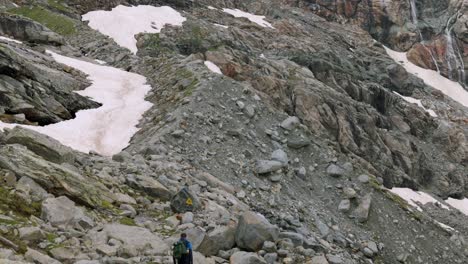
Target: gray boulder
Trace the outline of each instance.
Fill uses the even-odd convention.
[[[288,130],[292,130],[298,126],[300,125],[300,121],[298,117],[294,116],[290,116],[284,120],[281,124],[280,126],[284,129]]]
[[[236,227],[235,225],[230,225],[226,226],[222,226],[218,227],[211,231],[206,234],[203,241],[200,245],[197,250],[206,256],[212,256],[217,254],[219,250],[228,250],[234,247],[235,243],[235,239]]]
[[[277,241],[279,234],[279,228],[269,223],[267,219],[261,215],[253,212],[246,212],[240,216],[238,226],[236,233],[236,242],[237,246],[243,249],[254,251],[261,249],[262,246],[265,241]]]
[[[49,195],[46,190],[45,190],[38,184],[33,180],[27,177],[23,177],[17,182],[16,187],[16,189],[28,195],[31,200],[36,202],[41,201],[42,201],[48,197]]]
[[[360,222],[366,222],[369,216],[369,213],[371,205],[372,198],[371,194],[367,194],[367,195],[363,197],[360,199],[358,207],[353,211],[351,215],[352,217],[357,219]]]
[[[345,173],[345,169],[335,164],[330,164],[327,168],[327,173],[329,176],[336,177],[340,177],[344,175]]]
[[[177,194],[172,197],[171,202],[171,208],[174,212],[179,213],[192,212],[198,210],[201,206],[201,204],[198,198],[187,188],[184,188],[177,193]]]
[[[260,256],[256,253],[252,253],[240,251],[233,254],[230,258],[230,264],[267,264],[267,262]]]
[[[73,226],[77,224],[83,228],[91,228],[94,224],[93,220],[87,216],[85,214],[83,209],[75,206],[75,203],[66,197],[62,196],[57,198],[47,198],[42,204],[42,209],[41,218],[46,221],[50,222],[51,226],[60,226],[69,227]]]
[[[70,148],[63,145],[58,141],[48,136],[42,134],[35,131],[16,126],[11,130],[8,133],[5,138],[5,142],[8,144],[20,144],[25,146],[31,151],[49,161],[60,164],[64,162],[73,163],[75,159],[74,151]]]
[[[127,184],[132,187],[143,191],[149,195],[153,197],[161,199],[165,201],[169,200],[172,197],[173,193],[158,181],[157,180],[147,176],[139,175],[137,176],[131,176],[127,178]]]
[[[44,264],[60,264],[62,263],[38,251],[28,248],[24,256],[26,260],[33,263]]]
[[[117,224],[108,224],[103,227],[102,231],[95,231],[97,230],[90,231],[86,237],[94,247],[101,245],[106,245],[111,238],[121,242],[117,251],[121,254],[130,257],[135,257],[139,255],[161,255],[166,253],[170,249],[159,236],[147,229],[140,227]]]
[[[288,164],[289,160],[287,154],[281,149],[277,149],[272,153],[271,158],[272,160],[281,162],[285,167]]]
[[[290,232],[282,232],[279,234],[279,238],[282,239],[290,239],[294,245],[295,247],[302,246],[304,239],[303,235],[299,234],[300,233]]]
[[[279,161],[271,160],[257,160],[255,167],[255,172],[259,174],[263,174],[276,171],[282,168],[283,167],[283,163]]]

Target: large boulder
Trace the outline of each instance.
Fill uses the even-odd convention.
[[[31,130],[17,126],[12,129],[8,133],[5,138],[5,142],[8,144],[20,144],[25,146],[31,151],[49,161],[60,164],[66,162],[73,163],[75,159],[74,151],[70,148],[63,145],[58,141],[50,137],[32,130]]]
[[[248,250],[252,251],[256,251],[260,249],[265,241],[277,241],[279,234],[279,228],[269,223],[267,219],[263,216],[259,214],[249,211],[240,216],[238,226],[236,233],[236,243],[238,247]]]
[[[139,255],[163,255],[170,249],[165,242],[156,234],[147,229],[141,227],[116,224],[106,224],[101,231],[94,230],[88,233],[86,239],[88,239],[93,247],[99,247],[105,245],[107,245],[109,240],[112,239],[120,241],[121,243],[118,247],[117,251],[119,255],[130,257],[135,257]]]
[[[143,191],[146,193],[150,196],[166,201],[170,199],[172,197],[173,193],[164,186],[158,181],[157,180],[147,176],[139,175],[137,176],[131,176],[127,178],[127,184],[132,187]]]
[[[267,263],[261,256],[256,253],[252,253],[240,251],[235,253],[230,257],[230,264],[265,264]]]
[[[183,213],[191,211],[192,212],[198,210],[201,206],[201,204],[198,198],[187,188],[184,188],[177,193],[177,194],[172,197],[171,202],[171,208],[174,212],[179,213]]]
[[[74,202],[64,196],[56,198],[47,198],[42,204],[42,209],[41,218],[46,221],[50,222],[51,226],[62,226],[67,227],[74,226],[77,224],[84,228],[88,228],[93,227],[94,223],[92,219],[86,216],[83,209],[76,206]]]
[[[371,204],[372,198],[371,194],[367,194],[367,195],[363,197],[360,199],[358,207],[352,212],[351,216],[356,219],[360,222],[365,222],[368,220]]]
[[[200,245],[197,250],[206,256],[212,256],[217,254],[219,250],[228,250],[234,247],[235,243],[236,224],[232,224],[227,226],[220,226],[209,232],[205,235],[204,239]]]
[[[114,196],[102,183],[91,177],[84,176],[61,165],[47,161],[43,159],[23,146],[17,145],[5,145],[0,147],[0,167],[15,172],[18,177],[27,177],[32,179],[47,191],[56,195],[65,195],[76,201],[92,207],[99,207],[103,205],[103,202],[113,202]]]

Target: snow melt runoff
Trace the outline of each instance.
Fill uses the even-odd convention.
[[[94,29],[99,31],[115,40],[117,44],[127,48],[135,54],[136,54],[137,50],[135,35],[139,33],[159,33],[165,25],[170,25],[181,26],[186,19],[178,12],[170,7],[166,6],[156,7],[147,5],[131,6],[131,7],[120,5],[109,11],[104,11],[102,10],[90,12],[82,16],[82,21],[89,21],[89,26]]]
[[[102,104],[99,108],[78,111],[74,119],[53,124],[42,127],[21,125],[23,127],[31,129],[54,138],[63,144],[81,152],[94,151],[102,155],[110,156],[119,152],[128,146],[131,138],[138,130],[137,125],[144,112],[150,108],[152,104],[144,100],[146,94],[151,88],[146,82],[146,78],[140,75],[128,72],[115,68],[91,63],[67,57],[48,51],[58,63],[62,63],[88,74],[88,79],[92,80],[92,85],[81,91],[76,92],[83,96],[89,97],[93,100]],[[0,128],[13,128],[16,124],[0,123]]]

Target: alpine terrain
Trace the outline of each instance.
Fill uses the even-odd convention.
[[[174,263],[172,245],[185,233],[193,248],[194,264],[364,264],[400,263],[443,264],[468,263],[468,0],[35,0],[0,0],[0,264],[89,264]]]

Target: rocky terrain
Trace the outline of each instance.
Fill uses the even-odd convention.
[[[351,1],[275,0],[271,1],[201,0],[196,1],[118,0],[95,1],[81,0],[0,0],[0,35],[11,40],[0,40],[0,120],[4,123],[43,126],[74,118],[79,110],[98,108],[100,104],[75,92],[86,88],[91,82],[83,72],[55,61],[45,50],[86,61],[100,63],[144,76],[152,88],[145,98],[154,105],[143,116],[127,148],[110,157],[93,152],[82,153],[63,145],[57,140],[24,127],[3,128],[0,138],[0,263],[60,263],[87,264],[110,263],[172,263],[170,247],[184,231],[194,245],[194,261],[199,264],[230,263],[236,264],[279,263],[335,264],[362,263],[468,263],[468,216],[445,203],[448,198],[462,199],[468,196],[468,108],[427,84],[388,56],[384,47],[407,52],[409,60],[422,67],[439,70],[441,74],[465,86],[463,70],[468,61],[467,5],[460,1]],[[181,26],[165,25],[159,33],[142,33],[135,36],[138,50],[135,54],[81,20],[81,16],[92,10],[109,10],[119,5],[170,6],[186,19]],[[412,205],[389,189],[405,187],[431,194],[438,202]],[[223,8],[236,9],[266,17],[268,23],[260,24],[228,14]],[[424,108],[408,102],[402,96],[420,99]]]

